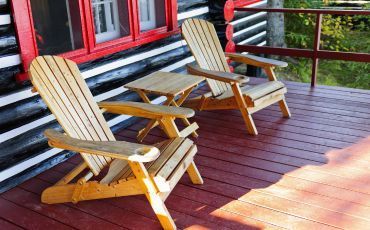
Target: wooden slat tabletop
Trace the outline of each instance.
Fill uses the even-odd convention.
[[[159,71],[151,74],[145,77],[129,83],[124,86],[125,87],[132,90],[141,90],[147,93],[154,93],[158,95],[169,96],[176,96],[193,87],[197,85],[205,79],[199,76],[179,74],[175,73],[163,72]]]

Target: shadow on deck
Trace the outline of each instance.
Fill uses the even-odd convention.
[[[282,119],[278,106],[272,106],[253,115],[260,134],[256,137],[248,136],[239,111],[224,111],[198,112],[194,120],[200,125],[196,162],[205,182],[202,186],[193,186],[185,175],[166,202],[179,228],[205,229],[251,229],[274,228],[307,229],[341,228],[354,229],[370,229],[370,91],[321,86],[311,90],[308,84],[287,82],[288,90],[287,101],[293,115],[291,119]],[[53,168],[1,195],[0,202],[0,228],[8,229],[21,227],[32,229],[38,228],[121,229],[157,229],[161,227],[144,196],[140,196],[82,202],[76,205],[71,204],[47,205],[40,203],[40,195],[43,189],[59,180],[62,176],[80,162],[81,157],[77,156]],[[136,134],[147,122],[143,121],[117,133],[117,138],[121,140],[135,141]],[[146,139],[146,143],[153,143],[164,138],[161,129],[155,128]],[[198,92],[207,90],[201,87]]]

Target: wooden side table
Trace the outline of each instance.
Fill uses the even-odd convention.
[[[147,94],[156,94],[167,98],[163,105],[173,106],[180,107],[188,97],[194,88],[201,82],[206,79],[198,76],[190,75],[186,75],[174,73],[162,72],[159,71],[151,74],[145,77],[129,83],[124,86],[129,89],[137,92],[144,102],[151,103],[150,99],[148,98]],[[141,142],[149,132],[150,130],[158,125],[158,122],[155,120],[151,120],[144,129],[140,130],[137,139]],[[193,125],[197,127],[196,123],[191,124],[186,117],[182,119],[185,126],[189,127],[193,126]],[[194,131],[192,131],[192,135],[197,138],[198,134]],[[193,130],[189,128],[188,130]]]

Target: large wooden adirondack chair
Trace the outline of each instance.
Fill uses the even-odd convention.
[[[277,102],[278,102],[284,117],[290,117],[291,115],[284,97],[287,90],[283,83],[278,81],[273,71],[273,67],[286,67],[287,63],[251,55],[247,55],[232,53],[224,53],[213,24],[201,19],[187,19],[182,25],[182,34],[196,60],[197,65],[188,65],[187,68],[189,73],[206,77],[211,92],[189,100],[182,105],[188,107],[199,110],[238,109],[240,110],[247,127],[248,132],[253,135],[257,135],[258,133],[251,115],[255,112]],[[254,86],[244,85],[240,85],[248,82],[249,78],[245,76],[232,73],[231,72],[227,62],[227,58],[233,61],[240,62],[263,68],[268,76],[269,82],[264,83]]]
[[[193,158],[197,151],[196,146],[190,139],[179,137],[180,134],[174,123],[174,118],[184,118],[193,116],[195,112],[190,109],[162,106],[131,102],[105,102],[98,104],[94,101],[93,97],[76,64],[69,60],[54,56],[43,56],[35,58],[30,67],[31,81],[58,121],[65,131],[66,135],[54,130],[45,131],[50,146],[67,150],[79,152],[85,161],[54,185],[46,189],[42,194],[42,202],[49,203],[76,202],[86,200],[145,194],[163,227],[167,229],[176,229],[175,224],[164,203],[166,199],[183,174],[187,171],[193,184],[203,184],[202,179],[194,163]],[[103,116],[100,107],[110,113],[126,114],[153,119],[157,119],[171,139],[159,143],[154,146],[145,145],[116,140]],[[106,174],[99,180],[88,181],[93,177],[103,173],[103,169]]]

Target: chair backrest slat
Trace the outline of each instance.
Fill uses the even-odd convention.
[[[86,83],[83,79],[77,66],[74,62],[55,56],[42,56],[36,58],[31,64],[30,68],[31,80],[33,84],[56,118],[67,134],[72,137],[84,140],[105,141],[115,141],[114,136],[105,120],[94,99]],[[96,175],[106,166],[111,162],[111,158],[80,153],[94,174]]]
[[[189,47],[195,58],[198,64],[201,68],[209,70],[230,72],[230,69],[228,65],[214,26],[210,23],[204,20],[198,19],[187,19],[182,26],[182,33],[184,38],[187,42]],[[211,89],[214,96],[217,96],[230,89],[231,88],[229,84],[219,81],[210,79],[206,79]]]

